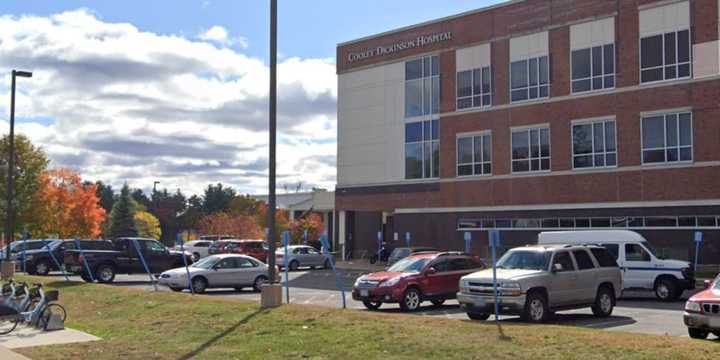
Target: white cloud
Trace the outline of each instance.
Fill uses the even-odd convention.
[[[197,37],[201,40],[213,42],[225,46],[237,45],[241,48],[247,48],[248,44],[247,39],[241,37],[237,37],[231,38],[228,32],[225,28],[221,26],[215,25],[206,30],[201,32]]]
[[[170,189],[180,188],[187,193],[199,193],[208,183],[221,182],[232,185],[242,192],[266,193],[268,68],[262,61],[225,46],[217,47],[218,42],[231,41],[227,31],[210,32],[213,39],[192,39],[143,31],[130,23],[106,23],[87,10],[76,10],[48,16],[0,16],[0,86],[0,130],[7,132],[9,70],[15,68],[34,71],[32,79],[18,79],[17,110],[18,130],[47,151],[54,166],[69,166],[78,170],[88,179],[106,181],[118,186],[127,180],[132,186],[148,189],[156,179]],[[335,187],[336,82],[335,69],[332,59],[305,59],[290,57],[278,64],[278,124],[279,128],[278,165],[279,183],[303,182],[307,186]]]

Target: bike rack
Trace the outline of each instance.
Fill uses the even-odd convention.
[[[47,239],[43,239],[43,248],[47,249],[48,253],[57,267],[63,274],[65,278],[66,281],[70,281],[70,280],[64,268],[59,262],[55,256],[52,252],[52,251],[49,247],[48,242],[47,244]]]
[[[138,241],[136,239],[132,239],[133,244],[146,271],[149,277],[155,291],[157,291],[157,285],[155,280],[150,270],[148,265],[145,260],[143,255],[140,249]]]
[[[83,250],[81,246],[80,240],[76,238],[74,241],[76,247],[80,253],[80,256],[84,258],[83,265],[84,263],[84,268],[87,272],[92,282],[96,281],[95,280],[91,270],[89,267],[87,260],[85,259]]]

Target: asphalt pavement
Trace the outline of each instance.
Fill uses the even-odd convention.
[[[686,292],[681,300],[669,303],[656,301],[652,292],[627,292],[619,299],[612,316],[605,318],[595,318],[589,308],[560,312],[549,322],[557,325],[572,326],[657,335],[687,336],[687,330],[682,321],[684,301],[691,296],[692,292]],[[290,302],[297,304],[308,304],[336,308],[341,308],[343,304],[343,297],[337,286],[338,281],[345,290],[345,302],[347,308],[364,309],[363,303],[352,300],[350,290],[356,278],[366,271],[360,270],[341,270],[338,278],[331,270],[302,270],[289,273],[289,288]],[[411,314],[418,316],[443,317],[448,319],[469,320],[455,300],[450,300],[440,307],[434,307],[428,302],[420,310]],[[199,296],[217,296],[232,299],[259,301],[261,296],[249,289],[240,292],[230,289],[209,289],[206,294]],[[147,275],[117,275],[114,286],[125,286],[154,291]],[[385,304],[377,311],[392,313],[400,313],[398,304]],[[500,320],[504,322],[519,322],[518,317],[501,316]],[[159,291],[170,291],[167,287],[157,285]],[[71,277],[72,280],[81,281],[79,277]],[[287,294],[283,288],[283,300]],[[285,282],[285,273],[283,273],[283,285]]]

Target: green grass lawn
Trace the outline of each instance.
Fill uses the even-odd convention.
[[[291,305],[272,310],[260,311],[257,303],[182,294],[146,291],[91,284],[56,281],[45,285],[60,289],[60,302],[68,308],[67,326],[91,333],[104,339],[100,342],[19,349],[20,353],[35,359],[293,359],[300,358],[323,359],[538,359],[720,359],[720,343],[716,341],[701,341],[665,336],[651,336],[558,326],[504,325],[505,333],[511,337],[511,341],[497,341],[497,327],[491,322],[459,321],[417,316],[350,310],[337,310],[311,306]],[[26,281],[47,282],[48,278],[26,277]],[[669,322],[682,321],[676,318],[667,318]]]

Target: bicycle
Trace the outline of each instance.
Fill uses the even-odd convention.
[[[67,314],[66,310],[59,304],[53,302],[59,299],[59,292],[55,290],[45,293],[42,284],[34,284],[34,288],[30,289],[26,283],[21,283],[19,287],[23,293],[22,297],[16,295],[18,290],[13,284],[9,298],[14,300],[8,306],[5,301],[0,306],[0,335],[6,335],[13,331],[19,323],[27,323],[46,331],[53,315],[58,315],[62,322],[66,321]]]

